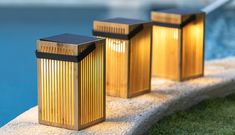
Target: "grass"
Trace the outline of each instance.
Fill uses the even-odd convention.
[[[203,135],[235,135],[235,95],[233,95],[223,98],[219,98],[205,101],[185,111],[183,111],[176,113],[161,120],[157,123],[149,130],[148,135]]]

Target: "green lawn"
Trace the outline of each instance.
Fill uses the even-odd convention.
[[[235,95],[232,95],[225,98],[219,98],[205,101],[185,111],[179,112],[167,117],[163,119],[157,123],[149,130],[148,135],[187,135],[191,134],[196,135],[235,135]]]

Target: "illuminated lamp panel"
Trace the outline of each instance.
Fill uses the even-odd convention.
[[[151,62],[150,58],[151,50],[151,27],[148,27],[143,30],[134,37],[131,39],[130,52],[130,92],[131,96],[137,95],[147,90],[150,90],[150,70]]]
[[[180,38],[179,40],[181,30],[176,28],[172,28],[159,26],[153,26],[153,38],[152,57],[152,73],[153,77],[162,77],[169,78],[174,80],[178,80],[179,78],[180,71],[179,67],[180,53]]]
[[[123,97],[127,97],[128,83],[128,57],[129,53],[128,48],[128,41],[126,40],[122,40],[116,39],[106,38],[106,87],[108,95],[115,96]]]
[[[203,73],[203,55],[204,30],[204,24],[203,17],[202,15],[198,15],[198,19],[195,21],[189,24],[183,28],[183,43],[183,58],[182,65],[183,63],[182,70],[182,75],[183,79],[188,79],[186,78],[201,76]]]

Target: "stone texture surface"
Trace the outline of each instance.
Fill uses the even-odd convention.
[[[152,92],[132,99],[124,99],[111,97],[107,97],[107,117],[106,121],[81,131],[75,131],[59,128],[46,126],[38,124],[38,120],[37,107],[34,107],[22,114],[1,128],[0,133],[2,135],[32,135],[30,134],[39,135],[66,135],[91,134],[104,135],[106,134],[119,135],[142,134],[146,132],[152,125],[165,116],[177,111],[185,109],[206,99],[217,97],[222,97],[235,92],[235,57],[225,58],[225,59],[209,61],[205,63],[205,75],[204,77],[182,82],[177,82],[154,78],[152,81]]]

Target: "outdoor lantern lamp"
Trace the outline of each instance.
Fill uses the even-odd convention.
[[[61,127],[70,129],[79,130],[105,120],[105,74],[104,70],[105,62],[105,39],[94,38],[69,34],[60,35],[44,38],[38,40],[36,53],[38,69],[38,96],[39,118],[39,123],[47,125]]]
[[[151,23],[140,20],[120,18],[112,18],[114,19],[98,20],[94,21],[94,25],[93,34],[98,37],[106,37],[106,91],[107,95],[112,96],[127,98],[139,95],[150,91],[151,66]]]
[[[204,34],[205,26],[205,13],[197,10],[177,9],[169,9],[171,10],[156,11],[152,11],[151,18],[153,22],[153,36],[152,41],[153,45],[152,52],[152,77],[161,77],[180,81],[192,78],[203,76],[204,72],[204,40],[205,32]]]

